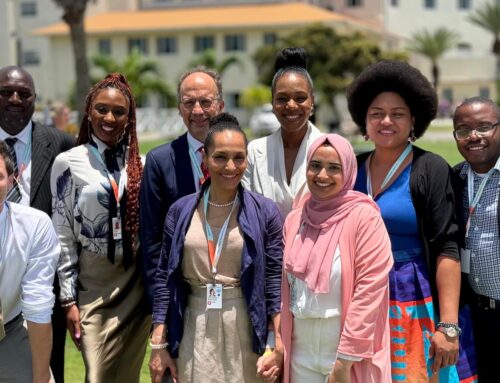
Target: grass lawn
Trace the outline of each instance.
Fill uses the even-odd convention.
[[[454,165],[463,160],[458,152],[454,140],[450,138],[449,140],[432,140],[423,138],[417,141],[416,145],[422,148],[439,154],[447,160],[450,165]],[[76,350],[68,335],[66,347],[66,358],[65,377],[66,381],[71,383],[84,381],[84,369],[82,359],[80,353]],[[145,154],[153,148],[168,141],[164,139],[155,139],[157,140],[140,141],[140,150],[141,154]],[[146,355],[141,372],[141,383],[145,383],[150,382],[148,364],[150,352],[149,346]],[[361,138],[357,138],[352,141],[353,145],[357,151],[363,151],[370,150],[374,147],[370,142],[366,142]]]

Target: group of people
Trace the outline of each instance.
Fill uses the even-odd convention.
[[[181,75],[177,91],[179,112],[188,132],[148,152],[144,165],[139,155],[134,96],[122,74],[110,74],[90,90],[76,143],[66,134],[31,122],[36,94],[32,78],[25,70],[14,66],[0,69],[0,194],[0,382],[64,382],[64,337],[66,328],[84,360],[87,382],[138,382],[147,344],[151,349],[149,366],[152,382],[238,382],[281,381],[287,383],[496,382],[495,357],[487,345],[500,340],[500,200],[500,108],[492,101],[476,97],[464,101],[455,111],[453,136],[465,161],[452,169],[441,157],[414,146],[437,113],[437,95],[429,82],[417,69],[400,61],[382,61],[366,68],[347,89],[347,101],[352,118],[375,150],[356,156],[350,143],[338,134],[323,134],[309,121],[314,109],[314,87],[307,69],[307,54],[303,48],[286,48],[277,55],[272,86],[272,108],[281,125],[277,132],[249,143],[236,117],[224,112],[222,83],[217,72],[199,66]]]

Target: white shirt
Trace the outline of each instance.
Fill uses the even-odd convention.
[[[284,221],[287,215],[292,209],[294,198],[307,192],[306,177],[306,158],[308,150],[312,143],[319,137],[323,135],[313,124],[309,122],[308,127],[297,154],[293,168],[290,184],[288,183],[286,173],[284,153],[284,146],[280,129],[268,136],[254,140],[248,145],[248,165],[246,170],[242,179],[242,184],[246,189],[260,194],[272,200],[276,203]]]
[[[9,322],[22,312],[25,319],[37,323],[50,323],[55,298],[53,292],[53,282],[57,263],[60,253],[60,246],[50,219],[47,214],[33,208],[13,203],[5,202],[0,213],[0,294],[5,322]]]
[[[32,140],[32,122],[30,121],[23,130],[16,135],[12,136],[6,132],[0,127],[0,140],[5,141],[8,137],[17,138],[17,141],[14,146],[16,153],[17,161],[19,172],[19,184],[21,195],[21,199],[18,203],[26,206],[30,206],[30,193],[31,171]]]
[[[195,152],[198,161],[198,165],[201,169],[202,158],[202,154],[200,150],[199,149],[203,147],[204,143],[201,142],[196,139],[188,132],[187,135],[188,145],[192,147]],[[199,191],[200,187],[199,177],[197,169],[196,169],[192,167],[193,180],[194,180],[196,191]]]

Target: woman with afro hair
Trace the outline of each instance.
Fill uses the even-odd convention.
[[[347,92],[349,110],[354,121],[359,127],[366,140],[372,140],[376,149],[358,156],[358,174],[355,189],[369,194],[379,206],[391,240],[394,264],[390,274],[390,301],[391,361],[393,382],[476,382],[476,367],[469,313],[465,308],[459,312],[460,262],[457,244],[457,227],[449,166],[440,156],[423,150],[411,144],[422,136],[437,112],[437,96],[429,81],[415,68],[404,62],[387,60],[368,66],[353,82]]]
[[[61,306],[65,309],[67,326],[73,341],[82,354],[86,370],[86,382],[138,382],[151,322],[143,304],[144,291],[139,263],[137,236],[139,217],[139,189],[142,170],[136,131],[135,102],[128,83],[122,74],[113,73],[95,85],[89,92],[77,142],[78,146],[58,156],[53,165],[51,180],[53,199],[53,221],[61,243],[62,251],[58,267]]]

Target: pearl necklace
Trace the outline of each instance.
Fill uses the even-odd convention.
[[[220,208],[227,207],[228,207],[234,204],[235,200],[229,202],[224,204],[218,204],[214,202],[209,200],[208,203],[210,205],[214,207]]]

